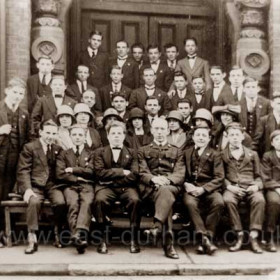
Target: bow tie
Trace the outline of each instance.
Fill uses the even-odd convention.
[[[214,85],[214,88],[219,88],[219,85]]]
[[[231,146],[230,147],[230,151],[235,151],[242,150],[242,148],[241,147]]]
[[[188,56],[188,58],[189,60],[194,59],[196,58],[196,54],[195,56]]]
[[[121,147],[112,147],[113,150],[121,150]]]
[[[194,94],[198,95],[202,96],[204,92],[199,92]]]
[[[149,64],[153,65],[157,65],[159,63],[157,62],[152,62]]]
[[[63,96],[61,95],[56,94],[54,97],[57,98],[63,98]]]
[[[154,87],[148,88],[150,87],[145,87],[146,90],[154,90],[156,88]]]

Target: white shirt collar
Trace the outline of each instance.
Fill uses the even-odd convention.
[[[79,154],[81,154],[81,152],[82,152],[84,148],[84,144],[82,145],[80,145],[79,148]],[[72,145],[74,146],[72,148],[75,154],[77,151],[76,145]]]
[[[127,111],[122,111],[124,112],[118,113],[121,118],[123,119],[126,112]]]
[[[16,106],[13,107],[9,99],[6,97],[5,100],[5,102],[8,108],[14,112],[18,109],[20,103],[14,105]]]
[[[278,125],[279,123],[280,125],[280,117],[273,109],[273,114]]]
[[[95,50],[88,46],[87,50],[90,56],[92,57],[93,52],[96,56],[98,51],[97,49]]]
[[[117,60],[118,59],[119,60],[126,60],[128,57],[128,55],[127,55],[123,57],[118,56]]]
[[[47,85],[49,84],[52,78],[52,74],[50,73],[48,74],[46,74],[45,77],[45,81]],[[43,78],[44,75],[43,74],[39,72],[39,77],[41,84],[43,80]]]
[[[114,90],[116,88],[118,93],[119,92],[120,92],[122,85],[122,83],[120,82],[117,84],[116,84],[112,82],[112,89]]]
[[[158,146],[161,146],[159,145],[164,146],[168,143],[167,140],[161,143],[157,142],[159,141],[153,140]]]
[[[207,148],[208,145],[204,146],[206,147],[199,148],[199,150],[198,148],[195,144],[195,149],[196,149],[198,149],[198,154],[200,155],[198,156],[201,156],[206,148]]]
[[[153,118],[154,120],[158,118],[158,115],[155,116],[147,115],[150,122],[150,124]]]
[[[216,88],[223,89],[221,88],[225,85],[225,81],[222,81],[220,84],[216,85],[214,85],[214,89]]]
[[[46,144],[40,137],[39,140],[41,144],[45,154],[47,153],[47,148],[48,144]]]

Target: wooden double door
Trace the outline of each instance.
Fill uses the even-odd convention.
[[[102,46],[102,50],[107,52],[113,55],[115,50],[117,41],[123,39],[127,41],[130,46],[136,42],[140,42],[147,48],[148,44],[155,43],[159,45],[162,49],[165,44],[172,42],[174,42],[179,48],[181,55],[183,55],[184,51],[183,41],[185,37],[195,37],[198,42],[200,55],[204,57],[211,58],[215,52],[215,21],[207,18],[190,19],[186,17],[176,17],[173,15],[165,16],[129,14],[117,13],[103,13],[91,11],[86,11],[82,13],[81,27],[82,48],[86,48],[87,44],[88,35],[91,31],[96,29],[102,32],[104,35]]]
[[[104,36],[101,49],[107,52],[111,55],[114,55],[117,41],[124,39],[131,45],[136,42],[140,42],[146,47],[152,43],[158,44],[163,50],[163,46],[167,43],[173,42],[179,47],[180,57],[185,57],[183,41],[185,37],[195,37],[198,42],[198,54],[205,59],[209,60],[210,64],[216,64],[222,62],[221,56],[222,48],[221,43],[223,40],[219,31],[218,12],[212,7],[220,5],[220,0],[163,0],[159,1],[151,0],[113,0],[105,0],[101,1],[93,0],[73,0],[73,4],[70,21],[70,29],[69,56],[68,65],[72,66],[73,59],[81,50],[86,48],[88,43],[88,35],[93,30],[98,30],[102,32]]]

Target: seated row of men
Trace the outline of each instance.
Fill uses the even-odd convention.
[[[149,200],[153,201],[155,209],[154,218],[154,226],[148,232],[150,237],[155,240],[162,235],[165,255],[171,258],[179,258],[173,245],[172,220],[172,207],[177,197],[182,194],[184,204],[194,225],[200,241],[197,249],[198,253],[207,253],[211,255],[218,249],[213,242],[217,225],[224,207],[226,206],[233,229],[237,235],[236,243],[228,249],[233,252],[241,249],[244,235],[241,221],[238,211],[238,203],[243,200],[250,202],[250,244],[254,253],[263,253],[256,239],[263,226],[266,202],[263,191],[265,186],[267,202],[266,229],[268,239],[267,250],[272,252],[276,251],[273,236],[279,212],[278,174],[274,174],[274,170],[279,167],[279,161],[274,162],[280,151],[280,130],[274,131],[271,136],[271,142],[275,149],[265,154],[261,166],[257,153],[243,146],[244,131],[240,123],[232,122],[226,126],[226,132],[229,142],[226,148],[221,152],[216,151],[209,145],[211,140],[211,130],[209,126],[201,123],[195,127],[192,137],[194,145],[186,150],[181,151],[167,142],[169,131],[167,120],[159,118],[152,123],[151,132],[153,136],[153,143],[139,148],[138,152],[125,146],[126,129],[123,122],[113,121],[106,126],[109,145],[97,149],[93,152],[85,145],[86,129],[78,123],[70,127],[70,138],[73,144],[72,148],[63,151],[58,145],[53,144],[58,133],[58,127],[52,120],[41,123],[39,138],[25,145],[20,155],[17,172],[17,185],[24,194],[24,199],[28,204],[27,213],[28,237],[29,245],[25,253],[34,253],[38,246],[35,232],[38,228],[38,217],[42,201],[47,197],[53,205],[55,220],[59,226],[66,210],[69,226],[72,234],[71,238],[79,253],[83,253],[88,245],[86,235],[89,230],[92,214],[96,219],[100,232],[105,233],[106,223],[114,200],[121,200],[129,212],[131,231],[130,253],[140,252],[137,238],[140,226],[141,214],[141,204]],[[98,253],[108,253],[105,235],[98,247]],[[207,215],[205,221],[202,217],[201,210],[206,210]],[[61,247],[58,236],[56,238],[56,246]],[[200,208],[201,202],[205,207]]]

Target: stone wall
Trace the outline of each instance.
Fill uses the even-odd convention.
[[[271,2],[269,12],[269,47],[271,60],[271,64],[270,87],[270,94],[272,94],[274,90],[275,91],[280,91],[280,36],[280,1],[278,0],[271,0]]]
[[[13,77],[18,76],[26,80],[29,75],[30,71],[30,41],[31,19],[31,0],[6,0],[6,69],[1,69],[1,71],[6,71],[6,81]]]

